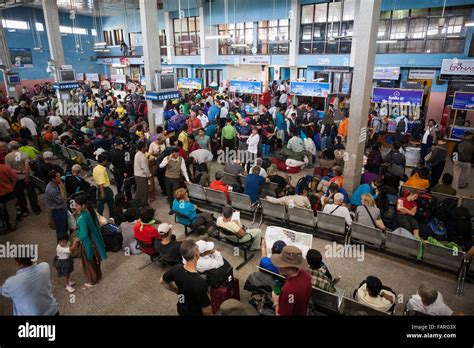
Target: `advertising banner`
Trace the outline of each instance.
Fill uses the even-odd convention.
[[[261,94],[262,92],[262,83],[257,81],[250,81],[234,80],[230,80],[229,83],[229,91],[238,93],[251,94]]]
[[[463,110],[474,110],[474,93],[466,92],[455,92],[453,100],[452,108],[454,109]]]
[[[474,80],[474,59],[443,59],[440,74],[440,80]]]
[[[375,66],[374,69],[373,80],[397,80],[399,79],[400,71],[400,67],[389,67]]]
[[[192,89],[199,90],[203,89],[203,79],[197,78],[178,78],[178,83],[177,85],[178,89]]]
[[[98,82],[100,81],[99,76],[99,74],[95,73],[86,73],[85,76],[86,80],[94,82]]]
[[[423,90],[402,89],[392,88],[383,88],[377,87],[373,89],[372,102],[375,103],[395,103],[409,105],[421,105],[423,97]]]
[[[322,97],[327,97],[331,90],[331,83],[315,82],[296,82],[292,81],[294,82],[290,82],[290,94],[293,95],[299,96]]]

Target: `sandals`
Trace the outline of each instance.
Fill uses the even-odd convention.
[[[93,288],[94,285],[87,283],[86,283],[82,286],[82,290],[86,290],[92,288]]]

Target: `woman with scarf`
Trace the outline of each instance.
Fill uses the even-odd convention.
[[[83,290],[93,287],[97,282],[101,280],[102,276],[100,265],[101,265],[101,261],[107,259],[105,244],[100,229],[96,213],[85,195],[83,195],[76,197],[75,204],[76,212],[80,214],[79,218],[77,220],[77,238],[81,241],[80,255],[84,271],[87,281],[82,287]]]
[[[148,206],[143,207],[140,215],[140,219],[136,221],[133,229],[134,231],[134,238],[139,241],[140,249],[145,253],[152,256],[156,255],[157,253],[153,247],[154,240],[160,240],[162,239],[157,229],[154,225],[160,223],[160,221],[155,221],[154,218],[155,210]]]

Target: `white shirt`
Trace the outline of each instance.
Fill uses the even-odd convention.
[[[71,252],[70,253],[70,248],[69,246],[63,247],[62,246],[58,244],[56,250],[58,259],[63,260],[69,259]]]
[[[221,107],[220,116],[220,118],[227,118],[228,112],[229,114],[228,108],[224,107]]]
[[[265,178],[267,178],[268,175],[267,174],[266,170],[264,168],[260,167],[259,177],[260,176],[261,176]],[[252,168],[256,166],[255,165],[253,166],[252,166],[249,172],[251,173],[252,172]]]
[[[224,265],[224,261],[222,256],[220,252],[216,250],[213,254],[202,257],[202,256],[198,258],[196,269],[198,272],[203,273],[207,271],[212,269],[216,269],[221,267]],[[183,263],[185,263],[184,260]]]
[[[258,152],[258,146],[260,138],[258,134],[254,134],[252,133],[247,140],[248,150],[249,152],[253,154],[257,154]]]
[[[159,144],[155,141],[154,141],[150,144],[148,152],[154,155],[157,155],[165,150],[166,148],[165,144]]]
[[[13,116],[16,108],[19,106],[17,105],[12,105],[8,107],[8,111],[10,114],[10,116]]]
[[[38,112],[40,116],[46,116],[48,107],[45,103],[45,105],[40,105],[38,104],[37,106]]]
[[[151,175],[149,168],[149,165],[148,160],[143,152],[139,151],[137,151],[137,152],[134,159],[134,175],[138,177],[142,177],[149,178]]]
[[[423,136],[422,141],[423,144],[427,144],[428,138],[431,132],[434,127],[427,127]]]
[[[0,116],[0,136],[4,136],[4,137],[9,135],[8,129],[9,130],[11,128],[7,120]]]
[[[60,126],[63,122],[62,118],[61,117],[56,115],[53,115],[49,117],[48,122],[50,123],[52,127],[56,127]]]
[[[198,149],[191,152],[189,156],[194,158],[195,159],[197,163],[201,164],[202,163],[210,162],[213,160],[213,156],[211,152],[209,150],[203,149]]]
[[[452,315],[453,311],[444,303],[442,294],[438,291],[438,296],[435,302],[429,306],[423,305],[421,298],[418,294],[412,296],[412,298],[408,301],[407,306],[407,310],[415,310],[429,315],[442,316],[448,316]]]
[[[344,218],[347,225],[351,225],[352,221],[352,218],[349,211],[347,207],[343,206],[339,206],[335,204],[326,204],[323,209],[323,213],[330,214],[330,215],[339,216]]]
[[[204,114],[200,115],[197,116],[197,117],[200,121],[203,129],[204,128],[205,128],[209,122],[209,121],[208,117]]]
[[[281,95],[279,99],[280,104],[285,105],[288,103],[288,95],[285,93],[281,94]]]
[[[38,135],[36,127],[36,125],[34,122],[34,121],[27,117],[23,117],[20,121],[21,126],[24,127],[28,128],[31,133],[32,136],[36,136]]]

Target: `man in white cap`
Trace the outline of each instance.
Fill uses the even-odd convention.
[[[224,259],[219,251],[215,250],[215,246],[213,242],[207,242],[203,240],[199,240],[195,242],[198,247],[200,256],[197,262],[197,266],[196,268],[199,273],[203,273],[207,271],[212,269],[216,269],[224,265]],[[186,264],[186,260],[183,259],[183,263]]]
[[[158,231],[161,237],[161,240],[156,239],[154,242],[154,248],[162,257],[168,264],[173,265],[178,264],[182,262],[182,257],[180,251],[180,247],[182,240],[178,240],[171,230],[173,226],[167,223],[163,223],[158,226]]]

